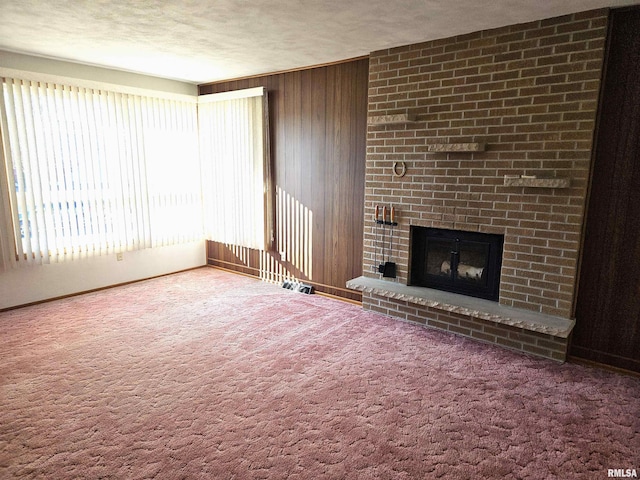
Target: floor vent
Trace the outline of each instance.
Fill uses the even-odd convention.
[[[290,290],[299,292],[307,294],[313,294],[313,286],[308,284],[292,281],[287,280],[282,284],[283,288]]]

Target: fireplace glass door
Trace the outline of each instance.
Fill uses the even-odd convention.
[[[449,291],[497,301],[499,292],[499,281],[503,242],[503,236],[462,231],[416,227],[411,227],[411,261],[410,284]]]

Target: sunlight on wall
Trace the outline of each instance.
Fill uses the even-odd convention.
[[[249,255],[250,249],[241,246],[228,244],[224,244],[227,249],[234,254],[237,259],[244,265],[250,266]]]
[[[280,282],[285,279],[304,280],[313,280],[312,263],[313,212],[280,187],[276,188],[276,227],[275,252],[261,251],[260,264],[260,275],[263,280],[275,282]]]
[[[288,193],[277,186],[276,197],[276,206],[277,250],[280,254],[282,262],[293,267],[297,274],[307,279],[312,279],[312,247],[313,225],[313,212]]]
[[[234,245],[225,244],[226,248],[235,256],[235,260],[249,267],[258,268],[260,278],[265,281],[280,283],[287,279],[301,281],[313,281],[313,212],[280,187],[276,187],[275,216],[275,242],[271,251],[258,251]],[[259,266],[251,265],[253,257],[254,263],[256,251],[259,257]]]

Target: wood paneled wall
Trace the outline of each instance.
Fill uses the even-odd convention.
[[[208,242],[208,264],[230,269],[276,281],[293,278],[312,284],[317,291],[359,300],[360,295],[345,288],[346,281],[362,274],[362,254],[368,74],[368,58],[323,67],[199,86],[199,94],[206,94],[262,86],[268,90],[271,151],[275,191],[275,217],[276,239],[273,251],[263,252]]]
[[[572,334],[570,353],[575,356],[640,373],[640,235],[640,140],[640,50],[640,6],[612,10],[609,19],[609,32],[607,54],[595,141],[594,158],[575,314],[576,324]]]

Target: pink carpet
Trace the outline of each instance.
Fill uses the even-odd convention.
[[[194,479],[420,479],[441,478],[464,479],[604,479],[612,468],[640,468],[640,379],[572,364],[561,365],[393,320],[340,301],[296,293],[259,281],[209,268],[205,268],[0,314],[0,478],[51,479]]]

